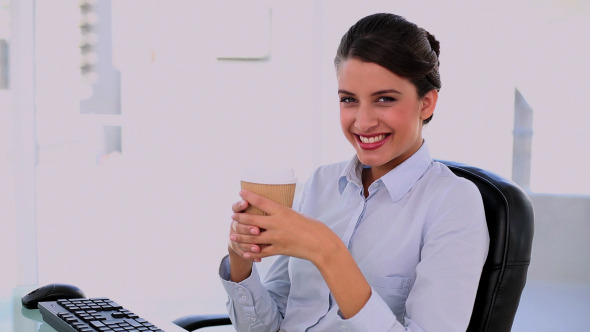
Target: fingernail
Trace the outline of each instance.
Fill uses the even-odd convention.
[[[258,230],[255,228],[251,228],[250,231],[251,234],[254,235],[258,235]]]
[[[234,242],[237,241],[237,236],[235,234],[231,234],[233,235],[230,235],[230,240]]]

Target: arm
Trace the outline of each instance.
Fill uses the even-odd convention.
[[[417,277],[406,303],[408,328],[418,324],[424,330],[465,331],[469,322],[483,265],[487,256],[489,240],[483,207],[479,192],[472,184],[456,187],[447,194],[432,211],[431,223],[425,227],[424,244],[421,253],[422,258],[416,269]]]
[[[465,331],[470,318],[482,268],[485,260],[489,243],[483,207],[476,187],[451,185],[438,187],[442,193],[431,196],[434,201],[424,202],[407,210],[408,217],[413,214],[424,214],[418,218],[426,223],[420,226],[412,243],[421,243],[415,265],[415,279],[408,280],[413,285],[405,302],[405,311],[398,312],[398,321],[388,311],[389,307],[383,305],[380,295],[387,300],[388,292],[375,283],[372,296],[367,303],[355,317],[339,322],[352,331],[364,331],[369,325],[371,331]],[[396,264],[396,260],[390,260],[391,264]],[[390,293],[402,297],[401,293]],[[399,256],[402,261],[405,256]]]
[[[343,242],[333,233],[336,238],[332,246],[327,246],[318,252],[313,259],[310,259],[319,270],[330,289],[331,293],[338,305],[343,318],[350,318],[357,314],[364,306],[371,295],[371,288],[361,271]]]
[[[253,261],[260,261],[260,259],[243,259],[244,250],[251,250],[260,251],[260,246],[253,244],[239,244],[230,240],[228,247],[229,254],[222,260],[219,272],[224,287],[228,295],[227,309],[232,322],[237,331],[277,331],[284,315],[290,287],[289,278],[287,269],[288,257],[280,257],[276,260],[267,274],[267,282],[263,285]],[[245,210],[247,205],[246,201],[239,201],[232,206],[233,212],[239,212]],[[239,229],[252,234],[259,234],[261,230],[253,226]],[[230,235],[237,232],[237,224],[233,223],[230,229]]]

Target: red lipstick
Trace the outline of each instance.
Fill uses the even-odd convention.
[[[373,150],[378,148],[384,145],[388,140],[390,136],[390,134],[380,134],[368,136],[363,136],[364,142],[361,140],[361,136],[357,134],[355,134],[355,136],[357,143],[361,149],[366,150]],[[368,142],[370,138],[378,139],[381,135],[385,137],[380,140],[375,142]]]

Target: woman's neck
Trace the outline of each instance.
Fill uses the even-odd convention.
[[[369,195],[369,193],[368,189],[369,187],[375,180],[373,169],[371,167],[367,167],[362,169],[362,182],[364,190],[364,195],[366,199]]]

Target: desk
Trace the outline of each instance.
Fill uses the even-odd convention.
[[[21,297],[37,287],[19,287],[14,289],[10,298],[0,298],[0,331],[5,332],[55,332],[57,331],[44,322],[38,309],[30,310],[21,306]],[[186,332],[185,330],[175,325],[171,322],[162,321],[155,317],[142,316],[141,312],[134,312],[141,316],[167,332]],[[133,308],[126,308],[128,309],[133,311]],[[125,307],[125,303],[120,304]]]

